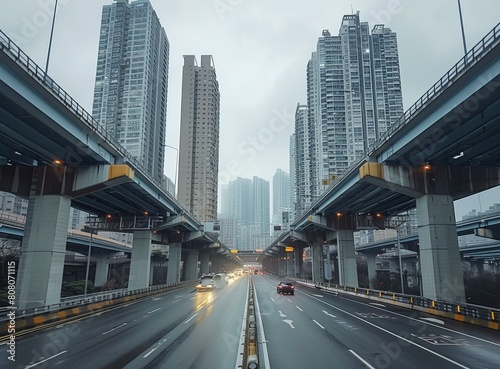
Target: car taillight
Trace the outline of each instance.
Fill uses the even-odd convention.
[[[292,289],[294,289],[294,286],[291,286]]]

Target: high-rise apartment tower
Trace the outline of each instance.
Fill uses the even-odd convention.
[[[159,19],[148,0],[137,0],[131,3],[127,0],[117,0],[111,5],[103,6],[92,113],[93,117],[143,166],[147,174],[159,183],[163,180],[164,148],[166,126],[169,43],[165,32],[160,23]]]
[[[201,65],[198,65],[194,55],[185,55],[184,60],[182,86],[181,115],[179,160],[179,181],[177,198],[198,221],[213,221],[217,219],[218,174],[219,156],[219,122],[220,100],[219,87],[216,75],[215,66],[211,55],[201,55]]]
[[[375,25],[370,34],[368,22],[361,22],[358,13],[344,16],[337,36],[332,36],[328,30],[324,30],[307,66],[307,106],[308,110],[307,129],[308,141],[302,139],[296,130],[297,158],[297,191],[299,211],[306,208],[340,175],[351,165],[366,155],[369,149],[383,133],[387,131],[403,113],[403,107],[398,52],[396,34],[382,25]],[[300,170],[309,166],[309,184],[301,179]],[[303,111],[297,110],[296,123],[303,123]],[[301,152],[307,153],[305,157],[301,157]],[[310,192],[311,198],[307,198]]]

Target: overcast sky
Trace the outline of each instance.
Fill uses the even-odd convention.
[[[236,0],[150,0],[169,38],[170,47],[167,128],[167,144],[178,148],[179,138],[181,83],[183,55],[213,54],[221,95],[220,147],[220,184],[240,176],[250,178],[255,175],[270,181],[277,168],[289,171],[289,138],[293,130],[296,103],[306,103],[306,65],[323,30],[328,29],[337,36],[343,15],[359,11],[362,21],[369,21],[370,29],[376,24],[384,24],[397,33],[404,104],[405,110],[411,105],[464,55],[457,0]],[[113,0],[59,0],[49,70],[49,74],[86,109],[91,112],[102,6]],[[54,0],[1,0],[0,29],[14,39],[33,60],[43,67],[46,61]],[[461,0],[467,47],[471,48],[500,21],[500,0]],[[496,190],[457,203],[457,217],[474,208],[484,210],[495,202],[500,202],[500,192]],[[175,170],[175,150],[167,148],[166,174],[173,179]]]

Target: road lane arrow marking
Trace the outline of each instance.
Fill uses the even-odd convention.
[[[279,311],[280,317],[287,317],[287,315],[283,314],[282,311]]]
[[[286,322],[285,323],[289,324],[292,329],[296,329],[295,328],[292,323],[293,323],[293,320],[289,320],[287,319],[282,321]]]

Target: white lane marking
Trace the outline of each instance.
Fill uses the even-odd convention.
[[[287,301],[292,302],[288,297],[287,300]]]
[[[156,347],[151,350],[145,355],[144,354],[143,358],[146,358],[157,349],[166,341],[167,341],[167,338],[164,339],[159,343],[158,344]]]
[[[430,318],[420,317],[419,319],[425,320],[431,322],[438,324],[444,325],[445,323],[444,321],[434,318]]]
[[[26,366],[25,369],[28,369],[36,366],[47,361],[56,357],[67,352],[67,350],[65,350],[57,354],[43,360],[37,363],[30,365]]]
[[[313,296],[319,297],[323,298],[321,297],[325,297],[323,295],[313,294]]]
[[[298,306],[296,306],[297,309],[302,312],[303,310]]]
[[[270,364],[268,352],[267,347],[267,342],[264,331],[264,327],[262,321],[259,303],[257,294],[256,292],[254,296],[255,300],[255,305],[257,316],[258,321],[259,331],[262,337],[262,348],[263,360],[264,364],[263,367],[266,368],[270,368]]]
[[[104,335],[113,331],[121,327],[126,325],[128,323],[124,323],[107,331],[101,334]]]
[[[336,318],[336,316],[331,314],[325,310],[322,310],[322,312],[331,317]]]
[[[387,307],[385,305],[377,303],[369,303],[370,305],[377,306],[384,308]]]
[[[143,358],[147,358],[150,354],[154,352],[159,346],[156,347],[151,350],[145,355],[144,354]]]
[[[148,312],[148,314],[150,314],[157,311],[163,309],[161,308],[162,307],[158,308],[152,311]]]
[[[293,320],[288,320],[288,319],[286,320],[282,320],[286,323],[289,324],[292,329],[296,329],[295,328],[292,323],[293,323]]]
[[[279,311],[280,317],[286,317],[288,316],[283,313],[281,312],[283,311]]]
[[[413,345],[430,353],[435,355],[464,369],[470,369],[470,368],[459,363],[449,358],[427,348],[412,341],[394,333],[377,325],[359,317],[358,315],[352,314],[345,310],[337,307],[322,300],[315,298],[319,301],[333,308],[342,312],[378,329]]]
[[[376,368],[372,366],[366,361],[355,352],[353,350],[349,350],[349,352],[350,352],[356,357],[370,369],[374,369]]]
[[[157,301],[163,299],[160,297],[156,297],[158,298],[153,298],[152,301]]]
[[[273,301],[275,301],[271,296],[271,301],[275,302]]]
[[[186,321],[184,323],[186,324],[187,323],[197,316],[199,314],[196,314],[194,315]]]
[[[315,320],[313,318],[313,322],[315,322],[320,328],[325,329],[324,326],[323,326]]]
[[[434,327],[461,335],[480,341],[493,345],[500,347],[500,343],[495,342],[491,341],[478,337],[446,327],[437,325],[426,321],[423,321],[413,317],[398,313],[385,309],[375,306],[371,306],[374,308],[379,309],[392,314],[403,318],[408,319],[421,323],[427,324]],[[367,303],[360,302],[353,300],[349,300],[349,301],[367,306]]]

